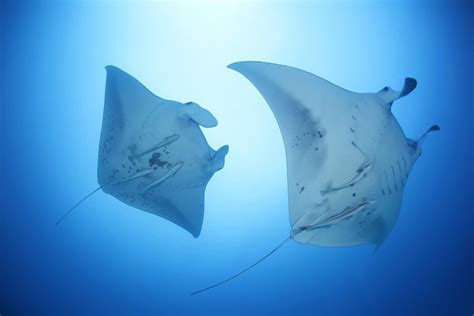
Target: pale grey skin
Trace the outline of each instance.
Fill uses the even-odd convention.
[[[345,90],[321,78],[303,70],[281,65],[259,62],[238,62],[228,66],[243,75],[256,87],[268,103],[276,118],[284,141],[287,163],[289,206],[292,239],[301,243],[333,247],[375,244],[378,248],[393,227],[398,217],[406,181],[414,163],[421,153],[421,143],[426,133],[417,142],[407,138],[391,111],[393,101],[410,93],[416,86],[416,80],[407,77],[402,92],[396,92],[387,87],[376,93],[356,93]],[[435,125],[427,131],[440,129]]]
[[[112,195],[126,204],[162,217],[180,226],[192,234],[195,238],[199,236],[202,226],[204,210],[204,195],[206,186],[213,174],[224,166],[224,160],[229,146],[222,146],[217,152],[210,148],[199,126],[212,127],[217,126],[217,120],[206,110],[191,102],[185,104],[160,98],[153,94],[134,78],[116,67],[108,66],[103,122],[100,142],[98,168],[98,181],[103,191]]]

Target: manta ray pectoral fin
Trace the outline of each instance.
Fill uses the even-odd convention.
[[[105,67],[107,72],[104,113],[105,117],[115,117],[119,112],[122,117],[130,118],[137,116],[137,113],[146,113],[155,108],[157,105],[168,101],[155,95],[134,77],[117,67],[109,65]]]
[[[208,111],[204,109],[197,104],[193,102],[189,102],[184,104],[184,108],[183,109],[186,115],[192,120],[198,124],[204,127],[209,128],[217,126],[218,122],[216,118]]]
[[[212,158],[212,168],[214,172],[219,170],[223,168],[224,166],[225,161],[225,157],[227,154],[229,150],[229,146],[228,145],[224,145],[215,152]]]
[[[405,80],[404,85],[401,91],[395,91],[388,87],[385,87],[378,92],[377,94],[380,98],[384,100],[384,103],[391,105],[394,101],[398,99],[408,95],[409,94],[415,89],[417,85],[417,81],[413,78],[407,77]]]

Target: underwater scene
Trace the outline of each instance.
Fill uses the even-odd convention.
[[[468,1],[178,1],[8,1],[0,3],[0,168],[0,316],[23,315],[473,315],[474,311],[474,136],[474,5]]]

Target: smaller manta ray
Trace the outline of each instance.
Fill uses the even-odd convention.
[[[378,248],[391,230],[397,219],[407,178],[416,160],[421,154],[421,144],[429,132],[439,130],[439,126],[433,125],[417,141],[407,138],[391,111],[392,104],[396,100],[407,95],[416,88],[416,79],[406,78],[401,92],[386,87],[376,93],[355,93],[341,88],[317,76],[302,70],[282,65],[260,62],[237,62],[228,67],[244,75],[259,91],[268,103],[278,123],[284,143],[286,154],[291,235],[259,261],[228,279],[193,293],[197,294],[227,282],[242,274],[262,261],[291,239],[299,243],[332,247],[338,247],[373,244]]]
[[[100,189],[128,205],[164,218],[183,228],[197,238],[201,232],[204,210],[204,196],[206,185],[214,173],[223,168],[228,146],[223,146],[217,152],[210,148],[199,126],[209,128],[217,125],[217,120],[211,113],[192,102],[182,103],[163,99],[155,95],[134,78],[117,67],[107,66],[107,77],[102,130],[100,139],[98,165],[98,181],[100,186],[72,207],[57,223],[58,224],[81,203]]]

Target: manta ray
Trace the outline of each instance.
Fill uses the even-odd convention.
[[[164,218],[183,228],[197,238],[201,230],[204,212],[204,195],[207,183],[215,172],[223,168],[228,148],[227,144],[215,152],[207,143],[200,126],[208,128],[216,126],[218,122],[211,113],[193,102],[182,103],[161,98],[153,94],[135,78],[115,66],[106,66],[107,75],[102,129],[100,139],[98,161],[98,182],[100,186],[77,203],[56,223],[58,224],[81,203],[97,191],[102,190],[128,205]]]
[[[402,89],[397,92],[387,86],[375,93],[356,93],[341,88],[309,72],[288,66],[262,62],[236,62],[228,66],[248,79],[259,91],[270,107],[277,121],[283,140],[286,154],[289,210],[291,229],[289,236],[268,254],[252,265],[226,280],[192,293],[196,294],[210,289],[236,278],[262,261],[290,240],[305,244],[333,247],[341,247],[372,244],[378,249],[393,227],[398,217],[407,180],[415,162],[421,156],[421,146],[429,132],[440,130],[435,124],[416,140],[407,138],[391,110],[394,102],[412,92],[418,84],[414,78],[406,78]]]

